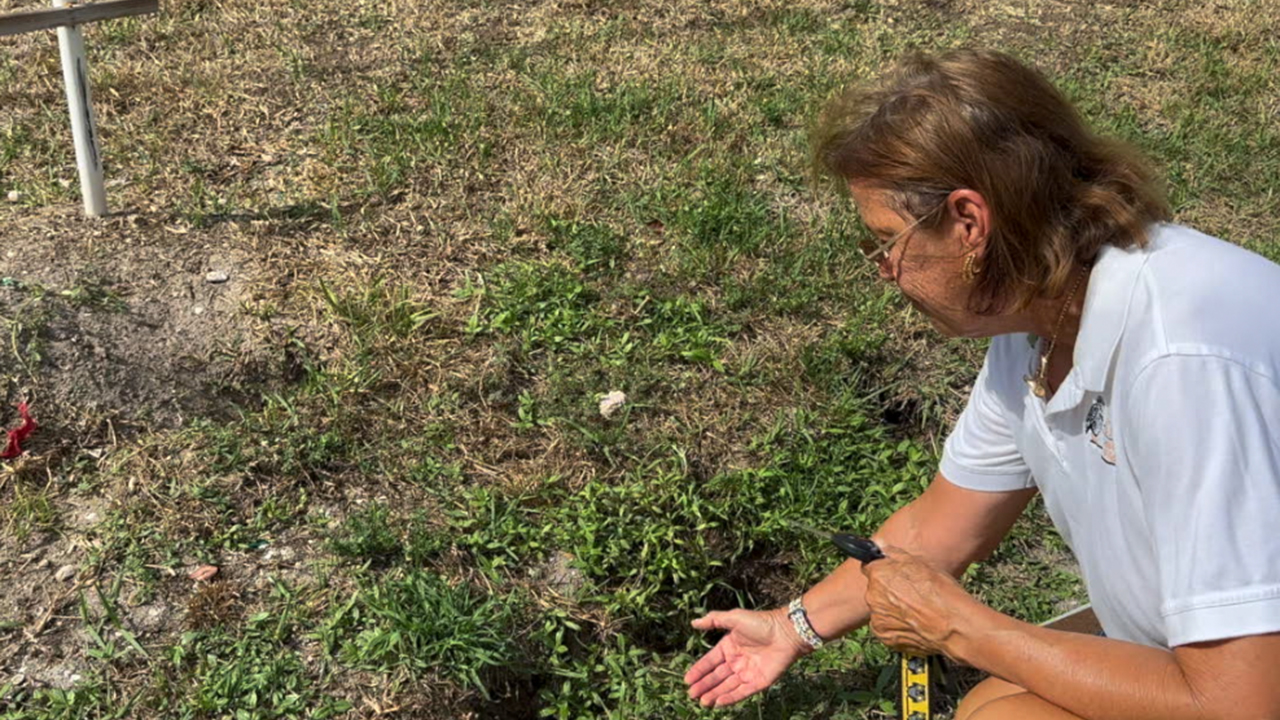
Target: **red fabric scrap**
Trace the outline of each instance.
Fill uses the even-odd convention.
[[[14,430],[8,431],[8,439],[4,450],[0,455],[0,459],[11,459],[20,456],[23,452],[21,445],[38,426],[30,414],[26,402],[21,402],[17,408],[22,420],[21,426]]]

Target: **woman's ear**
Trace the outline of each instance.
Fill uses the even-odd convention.
[[[976,253],[980,256],[984,251],[991,228],[991,214],[985,198],[979,192],[969,189],[960,189],[952,192],[948,197],[946,205],[952,224],[952,229],[964,248],[964,254]]]

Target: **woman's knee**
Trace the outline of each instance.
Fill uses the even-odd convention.
[[[984,705],[998,699],[1027,692],[1024,688],[994,677],[990,677],[975,686],[961,701],[954,716],[954,720],[968,720]]]
[[[967,716],[968,720],[1081,720],[1079,717],[1029,692],[1018,692],[991,699],[977,707]]]

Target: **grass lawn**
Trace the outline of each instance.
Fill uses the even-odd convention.
[[[117,20],[86,29],[113,218],[82,220],[54,36],[6,37],[0,47],[0,365],[6,407],[30,397],[42,425],[24,458],[0,465],[0,578],[0,706],[0,718],[678,718],[708,715],[685,698],[681,674],[709,645],[688,623],[707,609],[778,606],[828,572],[840,558],[788,526],[790,520],[866,533],[924,488],[982,358],[982,343],[942,340],[869,270],[855,248],[861,230],[846,200],[809,182],[806,130],[828,96],[907,52],[975,45],[1005,49],[1037,64],[1067,91],[1097,128],[1135,142],[1163,168],[1178,220],[1280,259],[1280,7],[1272,0],[1131,3],[821,0],[751,3],[173,0],[158,17]],[[802,661],[775,690],[718,716],[749,718],[883,718],[896,714],[895,658],[864,631]],[[1038,622],[1083,599],[1068,551],[1036,507],[966,586],[1000,610]],[[615,389],[629,402],[607,419],[597,403]],[[229,268],[230,283],[206,283],[205,270]],[[207,563],[219,574],[197,583],[187,573]],[[37,3],[0,0],[0,13]]]

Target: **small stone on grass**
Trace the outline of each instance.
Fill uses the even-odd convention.
[[[621,391],[614,391],[609,393],[602,398],[599,404],[599,412],[603,417],[608,418],[615,414],[626,402],[627,396]]]
[[[585,584],[585,578],[583,572],[573,565],[575,559],[572,554],[561,551],[552,555],[538,570],[537,575],[545,587],[554,592],[563,596],[571,597],[577,594]]]
[[[131,626],[139,632],[149,633],[158,631],[164,628],[170,614],[168,606],[157,604],[139,606],[131,610],[128,617]]]

